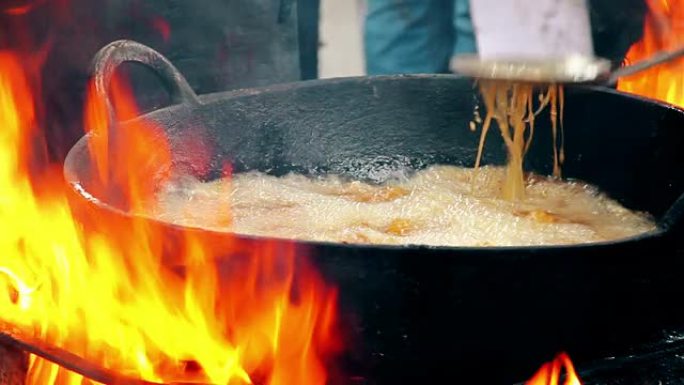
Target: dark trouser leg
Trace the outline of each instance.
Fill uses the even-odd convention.
[[[320,0],[297,0],[298,12],[299,53],[300,59],[301,77],[303,80],[314,79],[318,77],[318,59],[319,37],[319,22]],[[352,1],[350,0],[333,0],[336,1]]]
[[[453,48],[453,0],[368,0],[364,37],[367,73],[371,75],[405,73],[442,73],[448,71],[448,64]]]

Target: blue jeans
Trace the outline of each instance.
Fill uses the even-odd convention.
[[[364,37],[366,68],[368,75],[411,73],[447,73],[450,59],[454,54],[475,52],[476,48],[472,25],[470,19],[468,0],[367,0],[368,5],[365,26]]]

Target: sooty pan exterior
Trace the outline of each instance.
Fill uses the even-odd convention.
[[[680,220],[683,205],[676,203],[684,190],[684,114],[676,108],[598,88],[567,89],[565,116],[567,158],[563,176],[593,183],[628,207],[650,212],[662,223],[660,232],[624,241],[596,245],[532,248],[498,248],[392,247],[277,241],[297,247],[302,258],[310,258],[330,282],[338,286],[350,351],[343,359],[346,382],[374,384],[403,384],[449,382],[511,383],[525,378],[558,351],[567,350],[578,363],[621,352],[684,320],[684,306],[680,305],[684,288]],[[380,182],[393,175],[439,163],[473,166],[478,134],[468,130],[477,96],[470,80],[449,76],[416,75],[315,81],[201,96],[199,104],[182,104],[162,109],[144,116],[164,126],[174,151],[175,167],[196,173],[187,150],[188,137],[205,144],[199,148],[210,152],[216,176],[226,160],[233,162],[235,172],[256,169],[279,175],[290,172],[343,174],[351,178]],[[114,196],[99,196],[90,201],[75,189],[72,199],[75,212],[90,226],[105,226],[130,219],[116,207]],[[65,163],[65,176],[72,185],[96,192],[85,137],[72,149]],[[537,119],[536,139],[527,158],[527,168],[543,174],[551,172],[552,157],[548,113]],[[500,136],[493,132],[486,145],[486,164],[505,162]],[[248,247],[260,247],[265,238],[236,237]],[[195,230],[210,241],[234,235]],[[172,239],[182,228],[156,222]],[[109,216],[109,220],[88,221],[93,212]]]

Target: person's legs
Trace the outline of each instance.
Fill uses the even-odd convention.
[[[453,50],[453,0],[368,0],[364,37],[367,73],[371,75],[406,73],[438,73],[447,72],[450,58]]]
[[[320,0],[297,0],[299,51],[301,80],[317,79],[318,75],[318,60],[319,38],[319,24]]]

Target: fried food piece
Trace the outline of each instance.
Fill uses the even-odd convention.
[[[409,190],[405,188],[397,186],[384,186],[380,187],[372,186],[358,182],[353,182],[344,190],[343,195],[354,201],[365,203],[376,203],[393,201],[409,194]]]
[[[394,235],[401,236],[407,235],[410,232],[415,229],[415,225],[407,219],[398,218],[393,220],[387,227],[384,232]]]

